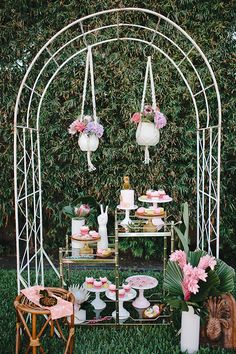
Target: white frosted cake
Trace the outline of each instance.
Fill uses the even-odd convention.
[[[134,190],[128,189],[124,189],[119,192],[121,192],[120,197],[120,206],[123,208],[129,208],[134,206]]]

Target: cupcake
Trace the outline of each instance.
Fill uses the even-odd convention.
[[[126,293],[129,293],[131,289],[131,286],[128,284],[123,284],[122,286]]]
[[[163,199],[165,200],[170,199],[170,196],[166,194],[167,195],[163,195]]]
[[[164,190],[160,190],[158,191],[159,193],[159,198],[162,199],[166,194]]]
[[[145,208],[143,207],[141,207],[137,209],[137,213],[141,215],[145,214]]]
[[[146,195],[149,199],[150,198],[152,197],[152,191],[151,190],[147,190]]]
[[[156,198],[160,198],[158,197],[160,196],[159,191],[155,191],[152,193],[152,197]]]
[[[159,207],[154,209],[154,213],[157,215],[163,214],[164,210],[164,208]]]
[[[89,234],[93,239],[95,239],[99,238],[99,236],[98,232],[94,231],[90,231]]]
[[[100,281],[102,282],[102,286],[106,288],[108,287],[107,281],[108,281],[107,277],[100,277]]]
[[[95,280],[93,284],[94,288],[99,289],[102,287],[102,282],[100,281]]]
[[[123,289],[119,289],[119,298],[124,298],[125,296],[125,290]]]
[[[110,284],[109,286],[109,290],[111,293],[115,293],[116,291],[116,286],[114,284]]]
[[[89,227],[87,226],[82,226],[80,229],[81,236],[82,235],[87,235],[89,232]]]
[[[94,279],[93,277],[86,277],[85,282],[86,280],[86,285],[88,288],[92,288],[93,287]]]

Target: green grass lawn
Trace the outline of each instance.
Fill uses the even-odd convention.
[[[162,326],[122,327],[118,329],[111,327],[103,328],[105,327],[76,327],[75,344],[74,353],[83,354],[158,354],[156,353],[165,354],[180,353],[179,346],[179,336],[177,335],[178,325],[178,319],[176,319],[175,326]],[[0,354],[15,353],[15,313],[13,303],[16,293],[16,271],[0,269],[1,298],[0,335]],[[43,346],[46,353],[55,354],[63,353],[64,343],[56,337],[52,338],[44,335],[43,342]],[[87,271],[83,270],[77,270],[73,272],[72,282],[77,283],[81,283],[86,275],[91,274],[94,276],[105,274],[113,281],[115,273],[106,271],[92,270]],[[55,286],[59,286],[59,280],[51,270],[46,270],[46,285]],[[218,349],[201,348],[198,353],[233,353],[234,351]],[[124,277],[131,274],[125,272]],[[151,271],[149,274],[154,275]]]

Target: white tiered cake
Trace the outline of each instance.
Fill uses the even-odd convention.
[[[120,191],[120,207],[123,208],[130,208],[134,206],[134,190],[128,189],[124,189]]]

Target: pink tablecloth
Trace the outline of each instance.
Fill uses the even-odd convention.
[[[61,298],[54,295],[52,295],[58,299],[57,304],[51,307],[48,307],[40,305],[39,301],[40,297],[39,292],[40,290],[44,290],[44,286],[42,286],[37,285],[32,287],[21,290],[22,294],[26,296],[29,300],[38,306],[42,308],[46,308],[46,309],[50,310],[52,319],[56,319],[64,317],[71,316],[73,313],[73,305],[71,302],[61,299]]]

